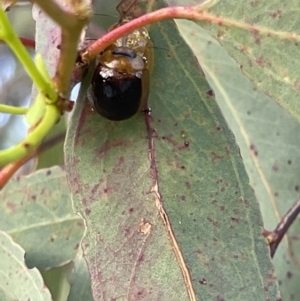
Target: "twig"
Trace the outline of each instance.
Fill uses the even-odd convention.
[[[62,8],[59,4],[52,0],[44,1],[46,0],[31,0],[31,2],[36,3],[49,17],[61,27],[70,30],[74,28],[77,25],[78,21],[78,16],[74,15],[74,13],[68,11]]]
[[[230,19],[211,14],[205,11],[205,5],[197,5],[195,6],[178,6],[163,8],[144,15],[135,19],[134,19],[123,25],[114,29],[90,45],[88,47],[85,52],[82,53],[82,60],[85,62],[89,62],[95,58],[98,54],[115,41],[126,34],[133,31],[138,28],[160,21],[170,19],[185,19],[216,24],[219,26],[230,26],[266,35],[277,36],[281,38],[300,41],[300,35],[294,33],[277,31],[267,28],[256,26],[255,25]]]
[[[17,171],[22,166],[33,157],[38,155],[44,151],[52,147],[56,144],[64,140],[65,136],[65,132],[60,134],[59,134],[43,143],[35,150],[31,153],[21,159],[7,165],[1,170],[0,171],[0,190],[2,189],[13,176]]]
[[[1,170],[0,171],[0,190],[3,189],[3,188],[12,177],[19,168],[21,167],[29,160],[34,156],[35,152],[34,150],[34,152],[14,162],[7,165]]]
[[[60,48],[60,55],[57,66],[55,78],[56,86],[60,96],[66,99],[69,95],[70,87],[70,81],[75,62],[77,55],[77,48],[82,31],[92,15],[92,12],[89,0],[86,0],[69,3],[73,5],[67,9],[69,10],[63,8],[52,0],[30,0],[35,3],[61,27],[62,34]]]
[[[27,113],[28,112],[28,108],[26,107],[18,107],[2,104],[0,104],[0,111],[1,113],[5,113],[19,115],[23,115]]]
[[[272,258],[273,258],[279,244],[284,236],[287,232],[289,228],[297,217],[300,212],[300,198],[290,209],[282,219],[275,229],[271,232],[265,231],[264,235],[268,240],[270,248],[270,254]]]

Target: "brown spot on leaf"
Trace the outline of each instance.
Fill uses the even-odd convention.
[[[118,161],[118,165],[119,165],[123,164],[125,160],[123,156],[119,157]]]
[[[134,298],[132,298],[136,301],[141,301],[149,298],[146,297],[149,295],[148,290],[144,288],[139,286],[134,286],[132,290],[133,292]]]
[[[260,45],[261,41],[261,38],[259,34],[259,30],[257,29],[252,29],[251,32],[253,33],[254,37],[255,44]]]
[[[251,7],[256,7],[259,3],[259,1],[258,0],[256,1],[251,1],[250,3]]]
[[[255,145],[253,144],[250,145],[250,149],[256,157],[257,155],[258,157],[258,152]]]
[[[191,184],[189,182],[185,182],[185,185],[187,189],[190,189],[191,188]]]
[[[187,119],[191,117],[191,115],[188,111],[188,113],[184,114],[184,117]]]
[[[91,191],[92,195],[95,195],[99,188],[100,184],[98,183],[95,185],[94,186]]]
[[[223,181],[223,179],[222,178],[218,178],[216,182],[217,184],[221,184]]]
[[[16,212],[16,204],[14,202],[10,201],[8,201],[7,204],[7,206],[13,213]]]
[[[189,144],[189,142],[187,142],[188,144],[187,146],[185,141],[184,145],[182,145],[182,142],[178,142],[174,139],[172,134],[171,134],[167,136],[163,136],[162,139],[166,141],[172,145],[177,149],[180,150],[187,149],[187,147]]]
[[[255,60],[257,64],[261,67],[266,67],[267,65],[267,64],[264,57],[262,56],[259,57],[255,59],[257,60]]]
[[[278,9],[278,10],[275,11],[270,13],[270,16],[273,18],[280,18],[282,15],[282,11]]]
[[[249,46],[243,45],[239,47],[240,52],[244,53],[248,53],[248,47]]]
[[[292,278],[293,275],[289,270],[286,275],[288,279]]]
[[[212,90],[208,90],[206,94],[207,94],[207,96],[211,97],[215,96],[215,94],[213,90],[211,89]]]
[[[211,217],[207,217],[207,219],[211,224],[212,222],[213,226],[218,227],[218,222],[213,220]]]
[[[298,91],[300,91],[300,81],[296,81],[294,84],[295,89]]]
[[[220,29],[217,34],[217,37],[220,39],[224,36],[225,32],[223,29]]]
[[[109,193],[113,190],[109,187],[107,187],[103,189],[103,192],[105,193]]]
[[[212,159],[212,163],[214,163],[218,160],[223,158],[223,156],[219,155],[215,152],[211,152],[212,157],[211,161]]]
[[[226,146],[225,149],[226,154],[229,156],[231,155],[231,152],[228,146]]]
[[[272,167],[273,171],[276,171],[276,173],[279,169],[279,165],[275,163]]]
[[[204,278],[203,278],[199,280],[199,283],[203,285],[206,285],[207,283],[206,279]]]

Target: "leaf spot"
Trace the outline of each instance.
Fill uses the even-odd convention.
[[[199,280],[199,283],[203,285],[206,285],[207,283],[206,279],[204,278],[203,278]]]
[[[273,18],[278,18],[276,17],[280,18],[282,15],[282,11],[278,9],[278,10],[275,11],[270,13],[270,16]]]
[[[219,159],[222,159],[223,157],[223,156],[216,154],[218,153],[212,152],[211,151],[212,158],[211,160],[213,164],[214,163]]]
[[[286,275],[287,278],[290,279],[291,279],[293,275],[289,270]]]
[[[253,144],[250,145],[250,149],[256,157],[257,155],[258,157],[258,152],[255,145]]]
[[[207,217],[207,219],[211,224],[212,222],[213,226],[218,227],[218,222],[213,220],[211,217]]]
[[[152,225],[147,221],[143,219],[142,219],[140,224],[139,225],[138,231],[141,233],[145,235],[148,235],[150,233]]]
[[[213,90],[211,89],[212,90],[208,90],[206,94],[207,94],[207,96],[211,97],[215,96],[215,94]]]
[[[238,217],[231,217],[231,219],[233,222],[237,222],[237,224],[240,220],[240,218]]]

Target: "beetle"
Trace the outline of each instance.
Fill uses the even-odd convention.
[[[98,60],[98,64],[93,75],[89,94],[96,110],[100,115],[110,120],[118,121],[129,119],[137,113],[147,109],[147,101],[149,93],[149,75],[153,62],[152,42],[149,36],[148,31],[144,26],[118,39],[104,50],[99,56]],[[129,21],[125,19],[111,27],[110,30],[120,26]]]

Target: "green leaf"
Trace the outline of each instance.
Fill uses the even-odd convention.
[[[73,272],[74,262],[72,261],[64,265],[41,271],[44,281],[52,295],[53,301],[63,301],[67,300],[70,290],[69,278],[70,276]],[[84,300],[86,299],[81,299]]]
[[[243,73],[256,84],[259,89],[269,96],[299,121],[300,119],[300,107],[298,103],[300,87],[300,77],[299,72],[300,64],[300,60],[298,59],[300,47],[300,21],[297,10],[298,5],[297,1],[290,2],[277,0],[267,1],[254,1],[250,0],[240,1],[232,1],[228,0],[222,1],[215,0],[206,2],[200,9],[209,14],[214,18],[220,18],[215,24],[207,22],[198,22],[216,38],[240,66]]]
[[[193,55],[180,38],[172,22],[164,22],[151,28],[151,37],[158,48],[155,53],[155,65],[151,80],[149,103],[152,110],[151,117],[137,116],[125,122],[112,122],[105,120],[90,109],[83,90],[77,102],[69,130],[65,149],[67,170],[74,204],[84,217],[87,224],[87,233],[82,244],[91,277],[94,298],[98,300],[113,299],[142,300],[277,300],[279,294],[267,247],[261,233],[261,218],[258,204],[248,183],[248,179],[235,141],[224,120],[203,74],[199,69]]]
[[[91,286],[90,275],[88,271],[86,262],[81,251],[82,250],[80,250],[74,262],[74,268],[69,281],[70,281],[70,293],[68,297],[68,301],[93,301],[91,289]]]
[[[41,269],[57,266],[75,258],[78,251],[79,246],[84,230],[84,225],[81,217],[73,213],[72,203],[71,205],[69,190],[64,171],[59,167],[55,167],[50,169],[40,170],[28,176],[11,180],[0,193],[0,197],[1,201],[0,206],[1,210],[0,229],[6,231],[19,244],[26,250],[26,262],[29,267],[35,266]]]
[[[299,197],[299,182],[300,172],[298,167],[300,158],[300,140],[296,138],[300,130],[300,125],[295,119],[276,104],[271,98],[267,96],[243,75],[240,69],[221,46],[202,29],[197,24],[186,21],[176,21],[182,35],[193,50],[206,75],[207,80],[213,89],[218,103],[239,145],[245,166],[250,178],[251,185],[254,189],[259,202],[264,221],[264,225],[267,230],[273,230],[284,215]],[[299,233],[300,221],[297,219],[278,249],[274,259],[274,264],[284,300],[291,300],[300,293],[299,282]]]
[[[28,269],[24,260],[24,250],[18,245],[4,232],[0,230],[0,272],[0,300],[7,301],[24,300],[41,301],[52,300],[49,291],[45,286],[42,278],[39,272],[36,268]]]

